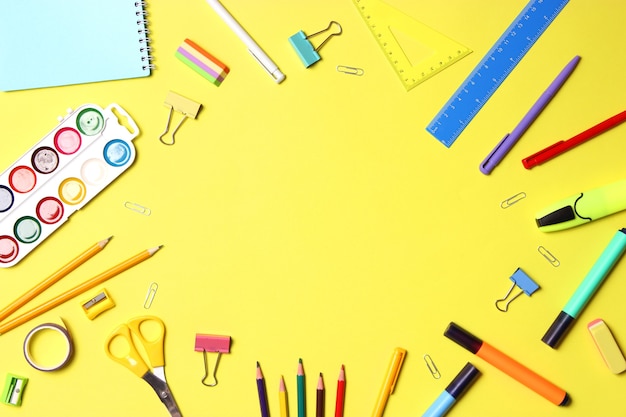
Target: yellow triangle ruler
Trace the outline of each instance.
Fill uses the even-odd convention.
[[[407,91],[413,88],[461,59],[472,52],[470,49],[387,4],[379,0],[352,0],[358,11],[377,41]],[[421,52],[410,58],[412,50]]]

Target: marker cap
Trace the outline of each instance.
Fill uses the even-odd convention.
[[[446,391],[456,399],[458,400],[461,396],[471,385],[480,374],[480,371],[472,364],[468,362],[447,387]]]
[[[449,326],[445,329],[444,335],[461,346],[473,353],[476,354],[481,347],[483,343],[483,341],[464,329],[459,326],[454,322],[450,322]]]
[[[543,337],[542,341],[551,347],[556,348],[560,342],[567,333],[571,327],[575,320],[575,319],[565,312],[561,311],[557,317]]]

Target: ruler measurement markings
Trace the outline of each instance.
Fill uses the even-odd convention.
[[[435,137],[448,147],[452,144],[470,122],[530,49],[567,3],[569,0],[561,0],[559,4],[547,10],[551,13],[545,13],[536,5],[543,5],[550,8],[544,0],[536,0],[530,3],[526,7],[511,24],[463,83],[444,107],[435,117],[427,129]],[[456,112],[462,113],[458,116],[453,117]],[[499,63],[503,58],[507,63]],[[474,88],[478,88],[479,92],[474,92]],[[485,81],[488,77],[492,83]],[[453,122],[457,126],[450,126]]]
[[[381,48],[392,67],[407,91],[461,59],[472,51],[467,48],[451,40],[438,32],[387,4],[379,0],[352,0],[361,16]],[[410,37],[431,48],[434,54],[413,65],[393,33],[392,29],[398,29]]]

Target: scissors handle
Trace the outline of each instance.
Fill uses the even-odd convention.
[[[117,327],[106,340],[105,345],[105,353],[113,360],[124,366],[139,377],[141,378],[150,370],[135,347],[133,342],[129,327],[125,324],[124,324]],[[116,356],[111,350],[111,344],[118,338],[124,340],[128,347],[128,352],[123,356]]]
[[[165,366],[164,355],[164,348],[165,326],[162,320],[154,316],[142,316],[130,320],[127,325],[130,329],[140,340],[147,354],[149,361],[153,368]],[[148,322],[155,322],[158,326],[158,332],[156,337],[148,339],[142,330],[142,325]]]

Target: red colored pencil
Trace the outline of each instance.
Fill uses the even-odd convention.
[[[344,365],[342,365],[339,375],[337,385],[337,389],[335,409],[335,417],[343,417],[344,408],[345,388],[346,386]]]

